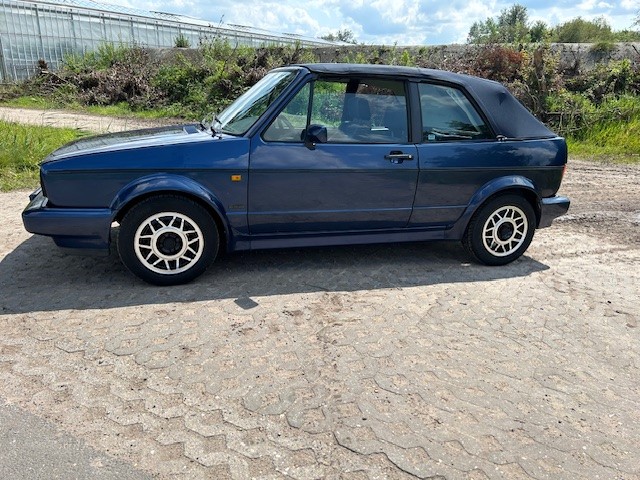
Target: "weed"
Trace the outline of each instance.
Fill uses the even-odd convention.
[[[180,33],[175,39],[175,47],[178,48],[189,48],[191,45],[189,40],[184,34]]]

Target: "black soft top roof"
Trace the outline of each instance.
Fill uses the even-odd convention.
[[[357,64],[329,63],[318,63],[316,64],[303,64],[294,66],[306,69],[311,72],[323,75],[336,75],[389,76],[416,81],[422,81],[426,80],[457,85],[465,89],[475,100],[487,115],[497,135],[502,135],[509,138],[525,139],[530,138],[551,138],[557,136],[534,116],[500,83],[482,78],[440,70],[400,66]]]

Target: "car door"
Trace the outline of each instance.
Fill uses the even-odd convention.
[[[421,111],[422,137],[418,147],[420,171],[414,207],[410,223],[411,227],[445,227],[455,222],[463,213],[473,195],[490,180],[513,170],[514,157],[508,144],[498,141],[478,109],[459,87],[448,85],[427,83],[418,84]]]
[[[284,108],[263,131],[252,139],[249,177],[248,214],[251,235],[295,234],[321,232],[370,231],[405,228],[408,224],[415,194],[418,171],[416,147],[408,142],[408,120],[405,82],[385,79],[337,78],[320,78],[305,84]]]

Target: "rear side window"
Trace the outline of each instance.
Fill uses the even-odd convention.
[[[419,87],[422,117],[422,140],[425,143],[487,139],[492,138],[491,131],[474,106],[462,92],[456,88],[440,85],[421,83]]]

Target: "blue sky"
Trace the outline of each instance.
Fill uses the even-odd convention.
[[[311,1],[289,0],[197,0],[102,0],[103,2],[123,5],[135,8],[186,15],[217,23],[221,20],[225,23],[244,25],[280,32],[293,33],[315,37],[345,29],[351,30],[359,42],[369,44],[427,45],[457,43],[464,43],[470,26],[476,21],[499,15],[500,10],[516,2],[461,0],[315,0]],[[615,30],[630,29],[640,10],[640,0],[525,0],[520,2],[527,7],[531,21],[542,20],[553,26],[579,16],[586,19],[592,19],[603,16]]]

